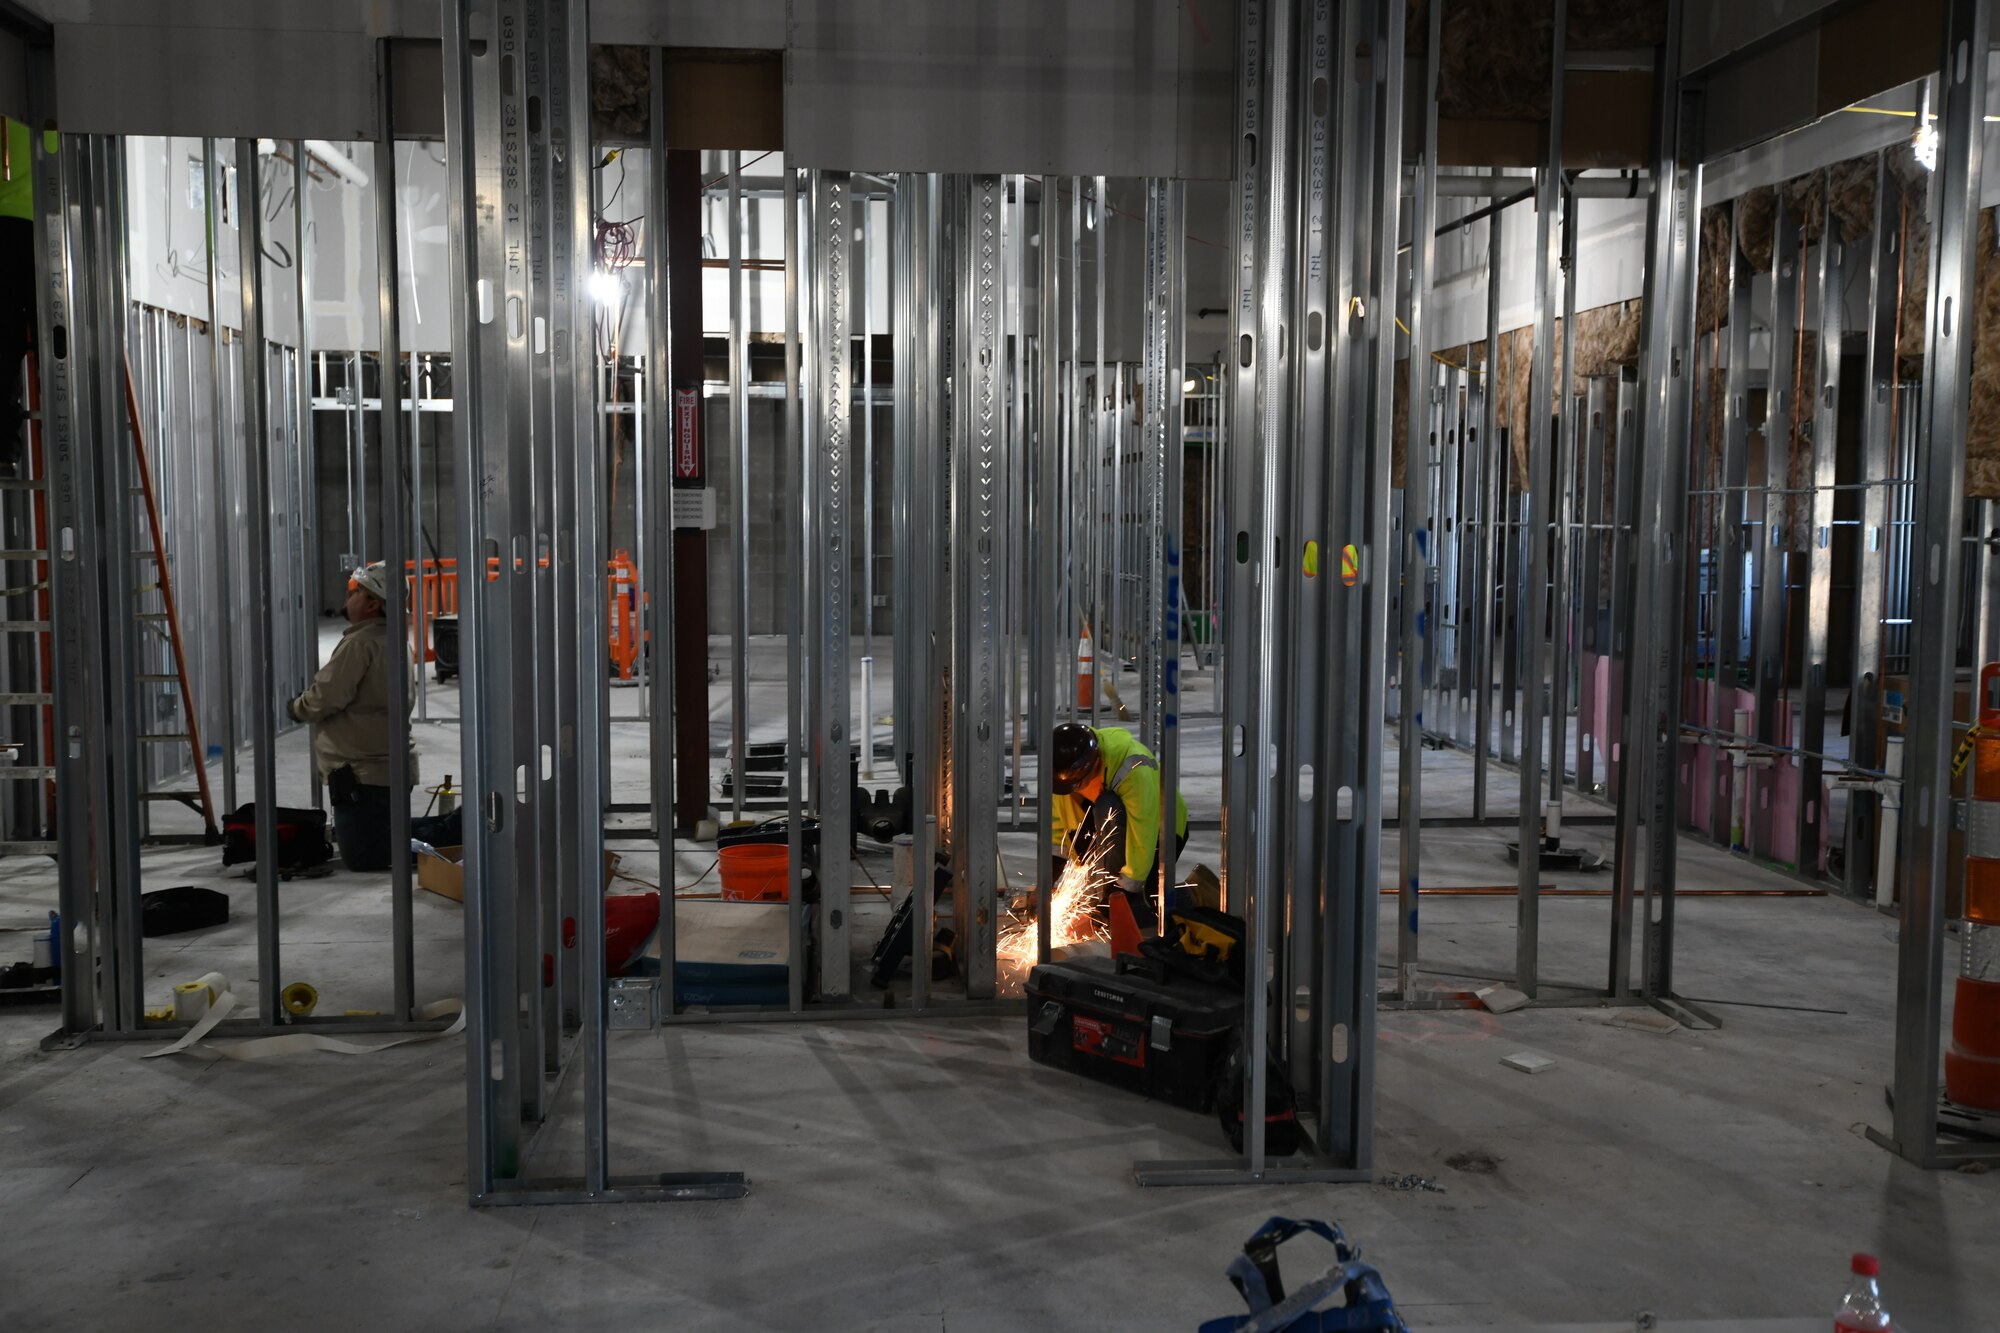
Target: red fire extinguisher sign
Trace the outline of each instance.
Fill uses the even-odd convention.
[[[700,475],[698,444],[698,424],[699,391],[691,389],[678,389],[676,395],[675,477],[681,480],[698,480]]]

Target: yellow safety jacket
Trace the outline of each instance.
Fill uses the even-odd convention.
[[[1126,841],[1124,863],[1117,872],[1126,878],[1141,879],[1152,873],[1156,867],[1161,827],[1160,777],[1157,757],[1133,735],[1120,727],[1094,728],[1104,763],[1106,795],[1115,793],[1126,811]],[[1058,853],[1068,855],[1070,839],[1089,813],[1091,803],[1076,794],[1052,798],[1052,844]],[[1184,841],[1188,822],[1186,802],[1177,791],[1176,832]]]

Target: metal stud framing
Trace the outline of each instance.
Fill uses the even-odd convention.
[[[965,968],[968,998],[991,998],[995,984],[997,845],[992,813],[998,806],[1000,785],[1000,722],[1003,697],[1002,619],[1004,594],[999,531],[1006,504],[1002,438],[1004,321],[1000,285],[1000,209],[1002,177],[980,175],[956,178],[957,334],[952,468],[954,576],[952,695],[953,771],[951,845],[959,890],[957,928],[966,951]]]
[[[1239,157],[1232,349],[1233,449],[1229,474],[1228,672],[1225,689],[1225,858],[1230,906],[1247,917],[1245,1107],[1262,1107],[1267,1090],[1267,1053],[1309,1073],[1296,1090],[1313,1127],[1311,1155],[1283,1164],[1268,1157],[1262,1115],[1246,1115],[1241,1158],[1138,1165],[1142,1185],[1361,1179],[1368,1174],[1372,1141],[1377,867],[1380,853],[1380,775],[1387,605],[1388,503],[1401,128],[1403,7],[1399,3],[1341,6],[1247,0],[1241,12]],[[1334,551],[1354,546],[1357,578],[1312,578],[1318,629],[1304,636],[1293,622],[1304,589],[1306,542]],[[1347,683],[1342,698],[1302,734],[1284,678],[1321,669]],[[1297,510],[1286,490],[1298,486],[1300,455],[1323,451],[1314,509]],[[1310,1020],[1289,1019],[1275,1033],[1267,992],[1270,956],[1282,966],[1278,990],[1289,1012],[1295,991]],[[1325,403],[1322,439],[1301,439],[1294,425],[1312,428],[1310,409]],[[1337,115],[1344,132],[1315,144],[1315,125]],[[1323,291],[1310,267],[1323,256],[1333,285]],[[1307,221],[1326,204],[1324,244]]]
[[[1799,221],[1788,206],[1777,209],[1772,279],[1771,370],[1766,399],[1762,521],[1757,540],[1755,605],[1756,647],[1755,713],[1756,741],[1767,748],[1783,745],[1789,719],[1782,714],[1792,542],[1788,466],[1797,430],[1798,335],[1802,283]],[[1766,767],[1751,770],[1750,817],[1746,824],[1750,852],[1767,859],[1776,859],[1773,820],[1759,816],[1776,800],[1776,770]]]
[[[1482,822],[1488,817],[1488,756],[1494,746],[1494,646],[1500,609],[1495,593],[1505,567],[1504,496],[1512,467],[1500,426],[1499,381],[1501,262],[1504,212],[1495,210],[1488,221],[1487,330],[1481,394],[1480,454],[1482,483],[1478,513],[1479,546],[1476,569],[1476,623],[1478,627],[1475,676],[1476,681],[1473,818]]]
[[[1169,894],[1177,882],[1175,820],[1179,796],[1183,466],[1183,332],[1185,324],[1185,186],[1178,181],[1149,181],[1146,220],[1148,243],[1148,356],[1152,363],[1152,391],[1146,410],[1154,437],[1150,456],[1152,506],[1146,540],[1151,548],[1153,625],[1145,636],[1150,651],[1148,727],[1159,764],[1162,821],[1158,874],[1159,919],[1165,922]]]
[[[1831,610],[1836,463],[1839,451],[1839,395],[1845,283],[1845,249],[1838,219],[1830,200],[1822,203],[1816,274],[1819,321],[1815,377],[1804,382],[1812,397],[1811,467],[1805,482],[1810,488],[1809,522],[1800,537],[1805,549],[1802,685],[1803,699],[1802,729],[1794,735],[1799,773],[1794,845],[1798,870],[1815,874],[1821,866],[1820,850],[1826,811],[1822,789],[1826,726],[1829,625]]]
[[[674,631],[673,433],[665,424],[675,420],[675,401],[670,367],[671,295],[666,218],[668,213],[665,62],[662,50],[649,51],[649,212],[656,224],[649,232],[646,284],[647,331],[642,428],[644,443],[637,452],[639,536],[645,586],[652,591],[638,611],[653,651],[645,654],[649,753],[650,825],[664,852],[672,847],[676,733],[673,714],[672,638]],[[676,1006],[677,920],[673,902],[663,900],[660,935],[662,1010],[670,1013]],[[657,531],[647,532],[644,517],[650,509]],[[793,773],[787,791],[798,792],[797,775]],[[739,776],[733,787],[741,800],[742,782]]]
[[[1644,996],[1656,1004],[1672,1003],[1672,962],[1684,635],[1681,631],[1688,590],[1688,425],[1693,406],[1695,269],[1702,172],[1689,129],[1695,104],[1679,87],[1679,3],[1674,4],[1662,62],[1653,172],[1655,187],[1648,224],[1645,316],[1642,328],[1641,377],[1646,393],[1634,448],[1646,468],[1638,506],[1636,588],[1629,633],[1623,737],[1644,755],[1620,795],[1615,871],[1622,902],[1630,902],[1642,871],[1636,842],[1643,832]],[[1622,955],[1627,941],[1621,934],[1613,943],[1614,960]],[[1614,912],[1614,931],[1629,929],[1624,918]]]
[[[402,366],[400,327],[399,229],[396,222],[397,180],[389,70],[393,45],[385,39],[379,42],[378,112],[381,132],[375,157],[378,313],[380,336],[381,557],[388,572],[384,610],[391,643],[401,644],[410,599],[402,572],[408,559],[402,482],[409,470],[408,420],[400,409],[398,382]],[[408,732],[410,680],[407,670],[390,671],[388,692],[391,873],[393,936],[394,1017],[410,1022],[414,1009],[413,913],[408,793],[413,783]],[[301,328],[309,324],[309,309],[300,305]],[[414,372],[409,386],[412,399],[419,393]],[[307,192],[301,186],[295,198],[304,200]]]
[[[1940,1143],[1938,1126],[1946,887],[1948,876],[1958,628],[1962,606],[1963,570],[1955,545],[1963,526],[1968,393],[1971,377],[1977,240],[1992,5],[1976,0],[1948,0],[1939,72],[1942,98],[1933,201],[1921,418],[1927,447],[1920,452],[1915,490],[1918,550],[1912,565],[1914,611],[1901,874],[1893,1124],[1888,1133],[1870,1128],[1869,1137],[1907,1160],[1927,1168],[2000,1155],[1995,1146]]]
[[[573,614],[577,643],[604,644],[596,363],[582,283],[591,251],[585,5],[578,0],[454,0],[443,17],[453,245],[455,426],[464,548],[473,567],[497,559],[499,579],[467,579],[469,635],[460,646],[468,808],[465,851],[468,1006],[469,1191],[475,1204],[736,1198],[746,1186],[735,1173],[613,1175],[610,1165],[602,870],[604,672],[591,656],[561,672],[552,624]],[[540,1130],[552,1121],[554,1088],[572,1062],[581,1067],[584,1167],[581,1180],[537,1180],[529,1169]],[[564,988],[544,978],[542,957],[564,951],[555,930],[562,881],[575,884],[578,1013],[563,1013]],[[648,256],[656,281],[666,257],[656,245]],[[544,846],[563,823],[574,835]]]
[[[113,898],[95,867],[111,865],[93,853],[108,821],[89,817],[91,811],[108,809],[105,756],[109,742],[102,709],[93,705],[100,669],[99,545],[88,536],[99,526],[90,510],[102,492],[81,378],[88,370],[73,353],[82,351],[83,313],[73,275],[90,271],[75,252],[68,222],[76,179],[77,146],[66,138],[53,153],[38,133],[32,136],[35,177],[35,236],[40,265],[37,324],[43,338],[39,359],[49,511],[54,733],[57,739],[54,767],[63,979],[63,1030],[74,1035],[98,1025],[121,1026],[116,1002],[101,1004],[96,976],[108,981],[117,974],[106,956],[111,946],[90,906]],[[45,111],[53,108],[52,55],[38,50],[31,61],[36,103]]]
[[[1427,674],[1424,662],[1427,601],[1432,525],[1431,453],[1438,439],[1433,400],[1437,378],[1425,334],[1436,247],[1436,173],[1439,59],[1443,4],[1431,5],[1425,62],[1424,129],[1414,177],[1407,371],[1408,404],[1401,528],[1400,661],[1398,669],[1398,781],[1399,848],[1396,995],[1412,999],[1418,962],[1424,703]]]
[[[1317,1087],[1316,1013],[1310,999],[1322,940],[1317,918],[1322,874],[1322,841],[1306,800],[1332,788],[1319,747],[1321,713],[1328,702],[1323,667],[1322,583],[1317,575],[1283,580],[1283,621],[1289,642],[1269,641],[1267,651],[1279,658],[1284,720],[1275,739],[1276,792],[1297,786],[1295,803],[1273,797],[1269,815],[1280,860],[1275,879],[1255,882],[1283,892],[1281,918],[1300,925],[1285,935],[1279,992],[1293,1001],[1281,1007],[1287,1068],[1295,1087]],[[1336,128],[1342,121],[1334,65],[1339,23],[1330,6],[1313,5],[1305,16],[1300,49],[1309,92],[1292,103],[1294,143],[1303,145],[1296,220],[1286,219],[1297,258],[1292,278],[1297,305],[1279,314],[1302,333],[1296,349],[1286,348],[1298,365],[1290,406],[1299,440],[1325,441],[1330,431],[1335,298],[1336,246],[1345,237],[1338,225]],[[1328,451],[1309,447],[1289,450],[1278,512],[1283,528],[1269,539],[1275,549],[1269,579],[1279,570],[1309,569],[1308,543],[1325,544],[1330,540],[1323,510]],[[1237,684],[1257,689],[1257,671],[1246,666]],[[1338,564],[1331,551],[1319,558],[1329,580]],[[1238,464],[1257,465],[1257,458],[1247,448],[1234,455]],[[1241,721],[1244,714],[1228,713],[1226,722]]]
[[[1370,1164],[1381,777],[1391,570],[1388,502],[1402,120],[1403,4],[1244,0],[1228,459],[1224,870],[1251,932],[1245,1104],[1260,1107],[1270,1052],[1288,1068],[1312,1128],[1313,1156],[1275,1164],[1251,1115],[1240,1160],[1143,1165],[1143,1184],[1365,1178]],[[477,1203],[735,1197],[734,1174],[611,1174],[603,919],[604,674],[557,645],[603,644],[600,372],[588,326],[591,230],[585,0],[446,0],[444,30],[462,559],[471,1194]],[[895,305],[897,752],[917,809],[913,1003],[930,1006],[931,860],[941,814],[953,858],[963,967],[973,1000],[991,997],[998,891],[1003,726],[1012,726],[1015,823],[1026,755],[1078,709],[1063,673],[1081,619],[1096,633],[1101,672],[1140,658],[1145,731],[1162,758],[1162,813],[1170,820],[1177,781],[1184,201],[1177,181],[1147,181],[1142,436],[1128,453],[1124,436],[1129,367],[1105,359],[1106,182],[1070,178],[1069,292],[1062,293],[1061,183],[1040,181],[1039,326],[1026,328],[1028,178],[899,177],[891,207]],[[1535,992],[1544,800],[1560,803],[1568,767],[1569,644],[1584,670],[1576,781],[1619,801],[1608,996],[1688,1011],[1673,997],[1676,846],[1689,592],[1705,587],[1690,539],[1690,436],[1700,332],[1693,325],[1702,176],[1697,95],[1678,85],[1681,4],[1672,3],[1661,70],[1640,378],[1572,393],[1574,247],[1562,244],[1567,312],[1559,388],[1553,345],[1558,206],[1564,194],[1560,78],[1539,179],[1526,485],[1519,484],[1498,422],[1497,281],[1484,371],[1442,374],[1427,350],[1436,191],[1436,60],[1427,61],[1426,123],[1416,164],[1403,508],[1398,996],[1415,987],[1422,745],[1428,681],[1435,729],[1475,745],[1475,818],[1485,817],[1488,752],[1520,757],[1517,985]],[[36,137],[44,430],[50,455],[65,1031],[149,1032],[135,897],[142,790],[134,738],[130,464],[114,368],[125,353],[121,144],[66,138],[53,154]],[[1733,223],[1728,254],[1727,374],[1716,498],[1715,698],[1720,708],[1744,665],[1738,628],[1747,601],[1755,619],[1756,741],[1798,764],[1800,867],[1816,865],[1825,726],[1845,263],[1855,261],[1830,207],[1815,251],[1779,209],[1768,442],[1761,482],[1751,482],[1750,277]],[[792,1015],[850,990],[852,182],[845,173],[787,168],[788,510],[798,542],[791,642]],[[1939,1027],[1972,290],[1990,13],[1978,0],[1948,0],[1915,531],[1911,715],[1894,1129],[1877,1140],[1924,1165],[1964,1159],[1937,1139]],[[238,387],[250,557],[261,1030],[282,1024],[274,815],[273,491],[275,476],[257,145],[236,141],[244,337]],[[1858,544],[1856,754],[1877,742],[1899,262],[1886,168],[1878,182]],[[385,74],[378,159],[384,523],[378,553],[399,569],[412,544],[400,499],[410,439],[399,410],[395,164]],[[669,523],[665,246],[651,246],[650,504]],[[527,1168],[564,1076],[578,1069],[584,1117],[581,1181],[536,1181]],[[415,1021],[406,806],[395,817],[395,1015]],[[731,173],[734,430],[746,430],[738,185]],[[665,684],[656,684],[655,823],[671,860]],[[1794,533],[1789,446],[1811,418],[1811,520]],[[665,60],[653,52],[654,216],[665,217]],[[1094,377],[1083,374],[1083,233],[1097,231]],[[1872,867],[1874,797],[1850,803],[1850,882]],[[1794,597],[1804,625],[1800,721],[1781,714]],[[653,661],[665,662],[669,541],[655,541]],[[1599,735],[1591,667],[1609,653],[1621,727]],[[736,608],[735,790],[744,764],[743,587]],[[809,802],[825,830],[805,903],[800,818]],[[1506,587],[1501,716],[1493,718],[1495,584]],[[1794,363],[1809,280],[1817,288],[1817,355]],[[1600,557],[1611,546],[1614,644],[1599,634]],[[1719,747],[1714,818],[1745,775]],[[738,541],[747,539],[747,449],[738,456]],[[1564,0],[1555,0],[1554,69],[1564,68]],[[1035,804],[1041,851],[1052,819],[1046,782]],[[662,969],[673,995],[672,912]]]
[[[810,399],[809,512],[817,576],[811,651],[813,773],[816,809],[822,831],[817,866],[820,901],[818,917],[819,994],[829,998],[845,996],[852,986],[849,935],[851,868],[849,836],[852,782],[848,760],[852,714],[849,662],[851,588],[849,526],[853,474],[850,420],[852,364],[850,274],[853,216],[850,180],[845,172],[814,172],[809,175],[807,206],[811,217],[811,296],[816,362]]]
[[[1047,534],[1060,525],[1066,541],[1074,525],[1064,521],[1076,508],[1067,503],[1062,481],[1074,475],[1061,449],[1064,431],[1059,239],[1061,214],[1054,175],[1043,177],[1038,208],[1039,301],[1038,370],[1040,397],[1034,445],[1034,482],[1031,532]],[[1062,548],[1045,539],[1029,542],[1037,633],[1032,657],[1035,695],[1039,702],[1034,732],[1038,765],[1035,798],[1035,855],[1038,862],[1052,844],[1054,793],[1038,757],[1053,754],[1053,733],[1059,715],[1074,718],[1075,688],[1069,689],[1066,709],[1059,704],[1060,666],[1067,661],[1077,621],[1065,612],[1064,580],[1071,576],[1067,562],[1057,557]],[[1051,944],[1049,898],[1052,888],[1046,875],[1037,874],[1037,959],[1047,960]]]
[[[1861,450],[1863,483],[1854,552],[1855,632],[1850,683],[1851,713],[1850,756],[1872,769],[1883,748],[1881,722],[1884,579],[1895,418],[1897,325],[1900,315],[1898,275],[1903,261],[1898,213],[1903,201],[1886,151],[1877,158],[1875,220],[1869,246],[1871,316],[1868,327]],[[1858,790],[1850,792],[1844,849],[1847,893],[1858,900],[1887,897],[1890,885],[1874,885],[1879,850],[1877,821],[1882,804],[1880,796]]]
[[[1551,82],[1551,107],[1543,163],[1537,177],[1537,241],[1534,264],[1534,312],[1530,390],[1524,419],[1528,437],[1527,515],[1521,537],[1525,550],[1524,613],[1515,616],[1525,664],[1518,704],[1520,799],[1518,841],[1516,986],[1531,998],[1538,992],[1539,916],[1544,809],[1543,786],[1546,639],[1543,627],[1549,616],[1549,529],[1551,525],[1552,367],[1555,310],[1553,284],[1560,241],[1556,214],[1562,202],[1562,112],[1564,79]],[[1554,0],[1552,70],[1565,69],[1566,0]]]
[[[196,359],[189,345],[179,385],[167,386],[156,321],[129,318],[123,180],[128,144],[115,136],[63,136],[54,143],[36,135],[37,251],[45,267],[38,297],[44,433],[50,500],[51,580],[59,904],[64,916],[64,1024],[46,1043],[63,1046],[92,1038],[172,1039],[190,1024],[146,1017],[147,963],[141,929],[142,843],[176,837],[150,832],[141,812],[149,796],[137,689],[146,670],[133,627],[144,586],[137,535],[135,411],[152,450],[166,448],[171,396],[195,403]],[[411,923],[391,896],[395,1011],[380,1017],[289,1014],[280,1003],[284,974],[274,829],[281,701],[304,685],[292,614],[307,525],[301,516],[303,371],[299,355],[265,338],[267,218],[260,197],[267,169],[254,140],[234,141],[226,156],[205,140],[202,160],[213,210],[220,181],[232,176],[242,328],[232,331],[215,318],[217,264],[210,262],[210,440],[198,445],[223,483],[240,466],[244,511],[240,585],[223,559],[215,563],[225,622],[248,630],[229,641],[257,665],[243,694],[251,739],[259,857],[256,869],[257,996],[248,1016],[225,1019],[218,1031],[234,1038],[333,1028],[346,1033],[437,1029],[409,1012]],[[30,62],[46,120],[51,73],[45,49]],[[232,729],[222,727],[225,801],[238,757]],[[210,496],[195,493],[189,506],[208,520]],[[145,394],[126,394],[128,359]],[[277,643],[279,616],[288,616],[284,644]],[[228,521],[226,484],[215,494]],[[233,432],[220,408],[233,400]]]
[[[1718,591],[1714,621],[1719,636],[1714,653],[1714,706],[1716,729],[1721,730],[1726,708],[1732,733],[1739,676],[1748,664],[1743,660],[1741,627],[1746,590],[1744,584],[1745,562],[1762,526],[1748,523],[1747,490],[1750,427],[1748,405],[1750,391],[1751,271],[1741,247],[1741,201],[1730,207],[1729,251],[1724,260],[1728,277],[1728,365],[1724,391],[1722,457],[1719,472],[1719,513],[1716,552]],[[1730,748],[1717,746],[1714,758],[1716,802],[1711,811],[1712,829],[1730,830],[1739,793],[1735,785],[1741,776]]]
[[[1582,500],[1579,514],[1581,566],[1579,582],[1581,615],[1578,621],[1579,679],[1577,786],[1581,792],[1594,793],[1599,789],[1600,755],[1606,741],[1597,724],[1599,696],[1598,665],[1610,647],[1601,631],[1603,595],[1602,570],[1608,547],[1604,479],[1611,411],[1611,383],[1605,376],[1593,376],[1587,382],[1581,422],[1583,467]]]

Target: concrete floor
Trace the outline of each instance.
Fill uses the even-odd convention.
[[[2000,1327],[2000,1266],[1992,1262],[2000,1177],[1914,1171],[1860,1137],[1862,1124],[1887,1124],[1882,1092],[1893,1056],[1894,921],[1834,898],[1689,897],[1680,901],[1677,983],[1724,1019],[1721,1030],[1661,1034],[1607,1025],[1613,1009],[1387,1012],[1381,1016],[1376,1170],[1434,1181],[1439,1192],[1372,1185],[1139,1191],[1130,1180],[1133,1160],[1214,1156],[1224,1147],[1213,1120],[1147,1103],[1026,1061],[1020,1017],[681,1027],[614,1037],[611,1118],[616,1170],[744,1169],[752,1195],[734,1203],[474,1211],[465,1206],[464,1059],[458,1039],[355,1058],[313,1054],[258,1065],[146,1059],[123,1043],[42,1054],[53,1010],[0,1010],[0,1208],[12,1223],[0,1251],[0,1328],[541,1327],[859,1329],[1182,1328],[1241,1307],[1221,1270],[1246,1235],[1271,1214],[1336,1218],[1381,1267],[1413,1327],[1629,1326],[1640,1310],[1670,1321],[1735,1320],[1768,1332],[1826,1326],[1854,1248],[1880,1252],[1889,1305],[1912,1331]],[[284,886],[285,976],[319,983],[329,1008],[377,1008],[389,999],[386,885],[343,873]],[[1439,896],[1422,904],[1425,981],[1448,990],[1513,971],[1514,900]],[[230,880],[239,919],[199,936],[148,942],[149,989],[219,967],[254,995],[255,943],[248,883]],[[1552,984],[1600,985],[1610,914],[1603,898],[1550,898],[1541,907],[1542,976]],[[1423,837],[1426,885],[1511,884],[1501,833],[1452,828]],[[421,1000],[460,993],[460,908],[418,892],[415,943]],[[1680,853],[1684,889],[1797,886],[1740,859],[1688,842]],[[0,863],[0,930],[30,925],[49,892],[47,874],[16,859]],[[147,885],[216,881],[210,848],[149,851]],[[1463,755],[1426,753],[1426,812],[1471,783]],[[450,725],[418,728],[430,778],[456,765]],[[752,687],[760,735],[782,730],[782,680]],[[621,787],[645,754],[640,727],[613,739]],[[1523,1049],[1555,1057],[1555,1069],[1528,1077],[1498,1063]],[[1190,737],[1191,805],[1215,799]],[[676,878],[690,881],[713,856],[679,848]],[[303,791],[303,749],[285,750],[286,785]],[[631,848],[633,871],[656,879],[658,853]],[[557,1133],[542,1165],[560,1170],[570,1145]],[[1215,864],[1215,834],[1203,834],[1187,855]],[[454,691],[432,690],[433,716],[455,709]],[[18,952],[23,935],[0,933],[0,962]],[[1291,1271],[1316,1273],[1320,1256],[1301,1249]],[[1603,877],[1548,876],[1549,884],[1602,886]],[[1573,835],[1608,851],[1608,828]]]

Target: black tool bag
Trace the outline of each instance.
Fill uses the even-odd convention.
[[[410,833],[413,840],[424,842],[435,848],[462,846],[465,841],[463,829],[463,808],[459,807],[444,815],[415,818],[410,821]]]
[[[914,893],[907,894],[895,910],[871,957],[871,984],[878,989],[887,989],[910,959],[914,930]],[[941,852],[936,854],[933,881],[933,903],[941,901],[951,882],[949,854]],[[932,980],[942,980],[934,959]],[[948,968],[943,975],[950,976]]]
[[[1191,981],[1214,986],[1237,987],[1243,986],[1246,928],[1242,918],[1199,906],[1170,910],[1166,932],[1140,940],[1140,956],[1120,958],[1121,970],[1157,981]]]
[[[1295,1093],[1279,1061],[1266,1057],[1265,1150],[1268,1156],[1286,1156],[1298,1152],[1303,1145],[1303,1134],[1297,1118]],[[1245,1087],[1242,1041],[1236,1040],[1220,1065],[1215,1090],[1215,1102],[1218,1118],[1233,1150],[1240,1152],[1243,1148]]]
[[[170,935],[228,923],[230,907],[228,896],[220,892],[197,886],[178,886],[141,894],[142,934],[148,938]]]
[[[325,812],[315,808],[293,808],[280,806],[275,809],[277,868],[285,874],[324,865],[330,858]],[[224,822],[223,862],[224,866],[256,861],[256,806],[246,803],[227,816]]]
[[[1242,990],[1177,979],[1162,982],[1118,971],[1110,959],[1085,958],[1039,965],[1031,971],[1027,985],[1030,1058],[1197,1112],[1208,1108],[1214,1094],[1218,1069],[1240,1023],[1243,1006]]]
[[[740,845],[763,845],[788,846],[790,838],[788,818],[780,816],[751,826],[723,828],[717,836],[717,850]],[[815,865],[818,857],[820,838],[820,824],[816,817],[806,816],[801,821],[801,844],[807,865]]]

